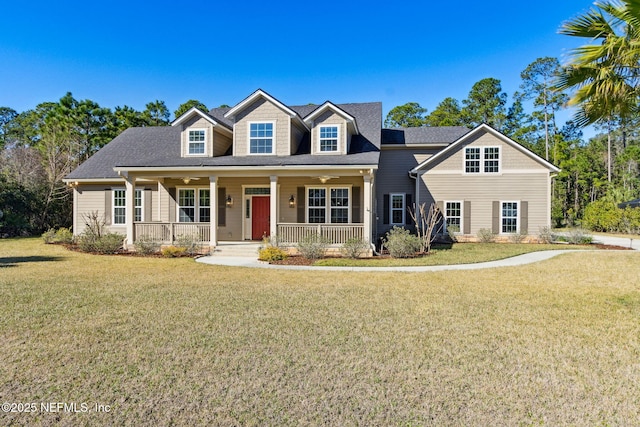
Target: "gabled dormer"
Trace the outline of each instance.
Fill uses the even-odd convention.
[[[209,115],[194,107],[182,115],[172,122],[172,126],[181,128],[181,157],[214,157],[224,155],[228,150],[232,143],[233,131],[228,126],[217,121]]]
[[[359,134],[358,128],[355,118],[340,108],[328,101],[327,101],[303,119],[311,131],[311,154],[318,155],[343,155],[349,152],[352,137]]]
[[[233,129],[233,156],[262,156],[267,155],[288,156],[296,152],[305,132],[309,131],[308,127],[296,112],[264,91],[259,89],[251,95],[229,110],[223,117],[234,122]]]

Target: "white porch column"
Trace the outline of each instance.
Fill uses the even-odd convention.
[[[422,176],[420,172],[416,172],[415,194],[415,201],[414,199],[415,207],[416,223],[419,224],[421,223],[420,212],[420,195],[419,193],[420,185],[422,181]]]
[[[125,214],[126,236],[126,249],[129,250],[133,249],[134,239],[134,219],[135,215],[134,209],[135,187],[135,178],[127,175],[125,178]]]
[[[278,177],[273,174],[270,178],[270,236],[277,236],[277,225],[278,215],[277,217],[278,201],[279,196],[277,193],[278,185],[277,187]]]
[[[364,183],[364,214],[363,216],[364,236],[363,236],[366,243],[371,243],[372,235],[372,179],[371,175],[366,175],[363,177]]]
[[[211,248],[217,247],[217,236],[218,214],[218,205],[217,176],[209,176],[210,186],[210,244]]]

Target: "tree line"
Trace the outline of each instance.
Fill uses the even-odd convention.
[[[640,11],[640,0],[597,1],[590,10],[562,24],[559,33],[587,40],[587,44],[573,50],[568,64],[562,66],[555,57],[538,58],[521,72],[520,90],[511,95],[512,103],[507,106],[508,96],[502,89],[500,80],[488,77],[474,84],[465,100],[445,98],[430,113],[418,103],[412,102],[393,108],[386,117],[385,125],[393,127],[430,126],[466,126],[472,128],[484,122],[502,132],[560,168],[560,173],[555,177],[552,192],[552,221],[554,226],[579,225],[587,214],[586,224],[594,224],[600,216],[611,218],[618,204],[640,196],[639,163],[640,159]],[[576,111],[572,119],[558,124],[557,112],[572,106]],[[592,124],[598,135],[585,140],[581,129]],[[625,226],[618,225],[608,228],[625,232]],[[624,214],[617,212],[615,217],[625,218]],[[640,223],[628,228],[640,229]]]
[[[385,127],[438,126],[476,126],[484,122],[502,132],[560,168],[552,189],[552,220],[554,226],[575,225],[582,221],[589,206],[606,206],[608,213],[617,203],[639,197],[640,125],[640,0],[596,1],[590,10],[562,24],[559,32],[568,36],[583,38],[588,43],[573,51],[569,63],[563,66],[555,57],[538,58],[522,71],[520,89],[510,96],[502,90],[500,81],[494,78],[482,79],[473,85],[466,99],[460,101],[450,97],[443,99],[431,113],[414,101],[394,108],[386,116]],[[44,102],[33,109],[19,113],[9,107],[0,107],[0,236],[39,233],[51,227],[70,226],[72,205],[71,191],[62,183],[62,178],[125,129],[136,126],[168,126],[170,114],[164,102],[158,100],[148,103],[144,111],[138,111],[126,105],[112,110],[89,100],[76,100],[69,92],[56,102]],[[207,107],[197,100],[188,100],[173,113],[176,118],[193,106],[207,112]],[[558,113],[570,105],[578,111],[571,120],[558,124]],[[592,124],[599,133],[586,141],[581,129]],[[593,209],[587,215],[593,223]]]
[[[92,100],[78,100],[68,93],[57,102],[43,102],[34,108],[20,113],[9,107],[0,107],[0,236],[26,235],[40,233],[50,228],[67,227],[71,226],[72,192],[62,181],[65,176],[127,128],[149,126],[165,126],[169,124],[170,112],[163,101],[157,100],[147,103],[143,112],[128,106],[117,107],[113,110],[102,107]],[[193,107],[208,111],[204,104],[196,100],[189,100],[181,105],[174,113],[175,118]]]

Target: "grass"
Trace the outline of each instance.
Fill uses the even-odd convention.
[[[484,425],[639,425],[640,413],[640,253],[593,251],[566,254],[538,264],[493,270],[422,273],[368,273],[253,270],[196,264],[193,260],[86,255],[43,244],[37,239],[0,240],[0,402],[83,402],[110,405],[110,412],[13,414],[0,412],[0,425]]]
[[[413,258],[398,259],[377,257],[364,259],[332,258],[322,259],[315,262],[315,266],[351,266],[384,267],[407,266],[427,266],[478,263],[503,259],[532,252],[563,249],[589,249],[589,246],[577,245],[568,246],[564,245],[542,244],[516,244],[494,243],[456,243],[450,246],[435,247],[429,255]]]

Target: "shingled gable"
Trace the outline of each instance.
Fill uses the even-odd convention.
[[[234,118],[237,114],[250,106],[261,98],[268,101],[283,111],[307,130],[310,130],[298,113],[261,89],[259,89],[239,103],[224,114],[224,118],[230,119]]]
[[[355,134],[359,134],[359,129],[355,117],[354,117],[334,104],[329,101],[325,101],[322,105],[317,108],[312,112],[303,118],[305,122],[308,126],[311,126],[314,119],[318,117],[326,111],[330,110],[344,119],[353,126]]]
[[[193,107],[179,117],[174,120],[171,124],[171,126],[178,126],[182,124],[194,116],[198,116],[201,117],[212,124],[214,126],[218,126],[227,133],[232,133],[232,128],[228,125],[222,122],[219,122],[213,117],[209,114],[202,111],[195,107]]]
[[[486,124],[481,124],[469,132],[463,135],[444,149],[428,159],[424,161],[408,172],[413,176],[420,171],[428,168],[459,148],[463,144],[467,141],[482,133],[489,133],[541,164],[552,172],[559,172],[560,169],[505,135],[494,129]]]

